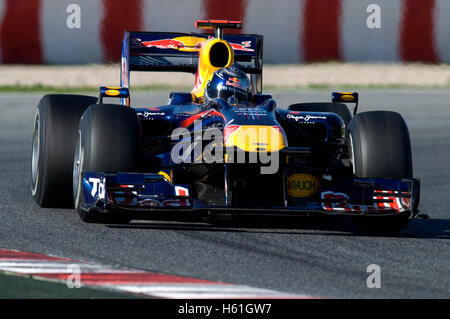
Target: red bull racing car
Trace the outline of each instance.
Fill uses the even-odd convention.
[[[211,221],[232,220],[236,217],[253,215],[262,216],[338,215],[352,216],[355,225],[362,232],[394,232],[403,229],[411,218],[418,214],[420,181],[413,177],[411,146],[407,125],[400,114],[388,111],[357,112],[358,94],[354,92],[333,92],[331,102],[278,105],[271,95],[262,93],[262,36],[251,34],[224,34],[224,30],[241,28],[241,21],[208,20],[195,22],[197,28],[214,30],[214,33],[125,32],[122,44],[121,87],[101,87],[98,97],[75,95],[46,95],[40,101],[35,118],[32,153],[31,189],[33,198],[42,207],[74,207],[85,222],[125,223],[133,219],[161,219],[205,218]],[[130,71],[168,71],[191,72],[196,75],[192,92],[171,92],[167,106],[132,107],[129,91]],[[104,104],[104,97],[118,98],[118,104]],[[352,113],[348,107],[349,102],[354,106]]]

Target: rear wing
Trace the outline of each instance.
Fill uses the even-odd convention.
[[[198,50],[203,42],[214,36],[213,34],[160,32],[125,32],[122,44],[121,75],[121,86],[129,88],[130,71],[152,71],[185,72],[196,73],[199,54]],[[235,66],[252,75],[252,84],[262,86],[263,35],[247,34],[227,34],[222,37],[233,47],[235,58]]]

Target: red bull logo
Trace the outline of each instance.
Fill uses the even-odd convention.
[[[202,43],[213,37],[209,37],[208,39],[197,37],[180,37],[176,38],[163,39],[150,41],[141,41],[141,39],[137,39],[141,44],[149,48],[154,47],[160,49],[164,49],[187,50],[191,51],[199,49]],[[244,41],[240,43],[229,43],[233,50],[238,51],[243,51],[252,52],[255,50],[251,48],[251,41]]]
[[[238,78],[234,77],[235,78],[228,78],[230,79],[226,81],[226,85],[229,85],[237,88],[241,88],[241,82]]]
[[[244,41],[240,43],[242,44],[232,43],[230,43],[230,46],[234,49],[232,50],[240,51],[244,51],[253,52],[254,50],[255,49],[251,49],[251,41]]]
[[[144,46],[149,47],[155,47],[159,49],[178,49],[185,46],[185,44],[181,41],[173,39],[164,39],[160,40],[148,41],[141,42]]]

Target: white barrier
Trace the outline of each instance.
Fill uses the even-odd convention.
[[[194,31],[194,20],[207,18],[243,20],[243,33],[256,33],[264,35],[264,57],[266,63],[296,63],[329,60],[347,61],[394,62],[399,61],[450,62],[450,0],[285,0],[281,1],[261,0],[164,0],[0,0],[0,62],[5,63],[65,64],[82,63],[99,63],[117,59],[120,54],[120,42],[124,30],[138,27],[144,30],[189,32]],[[368,28],[367,19],[374,13],[367,8],[375,3],[380,9],[380,28]],[[74,4],[80,7],[80,28],[70,28],[67,23],[73,13],[67,7]]]

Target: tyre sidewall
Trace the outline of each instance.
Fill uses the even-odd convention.
[[[80,165],[80,171],[77,181],[76,195],[74,200],[76,209],[82,220],[89,223],[125,223],[129,221],[129,218],[112,214],[96,213],[88,212],[82,208],[84,201],[82,197],[82,174],[86,172],[133,172],[138,170],[142,142],[140,122],[134,110],[120,105],[99,104],[90,106],[83,115],[80,121],[79,130],[79,134],[81,142]]]
[[[356,177],[365,178],[412,178],[413,174],[411,147],[409,133],[407,126],[401,115],[395,112],[387,111],[374,111],[357,114],[349,124],[349,152],[352,162],[354,173]]]

